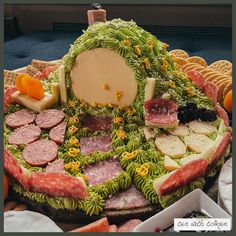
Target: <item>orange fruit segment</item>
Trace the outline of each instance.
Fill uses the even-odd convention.
[[[24,74],[21,74],[17,75],[17,76],[15,80],[15,84],[18,91],[19,90],[21,93],[26,94],[26,89],[23,87],[22,82],[22,78],[26,75]]]
[[[22,78],[22,85],[24,89],[25,87],[26,93],[29,97],[39,100],[41,100],[44,96],[44,90],[42,82],[38,79],[34,78],[30,76],[27,75]]]
[[[232,112],[232,90],[230,90],[226,95],[224,99],[224,104],[223,102],[224,107],[228,112]]]

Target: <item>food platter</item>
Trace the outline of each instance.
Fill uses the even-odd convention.
[[[4,107],[5,113],[4,136],[4,168],[10,179],[11,194],[34,209],[56,220],[72,222],[79,218],[83,222],[91,222],[106,216],[110,222],[116,223],[135,218],[143,220],[169,206],[197,188],[207,190],[218,174],[225,161],[229,158],[231,151],[231,129],[227,112],[222,108],[224,89],[233,84],[231,76],[209,71],[218,68],[217,64],[209,68],[206,62],[198,57],[191,57],[180,51],[167,52],[168,45],[138,26],[132,21],[128,22],[120,19],[93,24],[74,42],[66,55],[60,60],[49,62],[34,59],[29,66],[13,71],[5,71],[5,94]],[[181,55],[186,58],[177,59]],[[206,73],[206,78],[200,73]]]

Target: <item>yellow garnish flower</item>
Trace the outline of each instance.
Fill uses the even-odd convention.
[[[194,94],[194,92],[193,87],[188,87],[187,89],[187,93],[191,96],[195,95]]]
[[[161,70],[166,71],[167,71],[168,67],[168,63],[166,59],[164,58],[162,58],[162,61]]]
[[[119,102],[121,98],[122,96],[123,98],[123,92],[119,90],[117,90],[116,93],[115,97],[116,97],[117,102]]]
[[[137,55],[141,55],[141,50],[139,45],[135,45],[137,46],[134,46],[134,51]]]
[[[88,179],[89,178],[85,175],[81,173],[79,173],[75,176],[80,177],[82,177],[86,182]]]
[[[139,152],[140,151],[136,150],[132,152],[131,153],[127,152],[122,153],[122,157],[128,160],[131,159],[135,158],[138,154]]]
[[[76,102],[71,100],[68,102],[68,106],[71,108],[74,108],[76,106]]]
[[[126,112],[129,114],[127,115],[132,115],[137,111],[133,108],[128,109]]]
[[[120,125],[124,123],[124,121],[122,117],[115,117],[113,120],[114,123],[119,124],[120,124]]]
[[[145,163],[140,166],[141,167],[136,168],[136,173],[141,176],[146,176],[148,174],[149,170],[149,164]]]
[[[76,161],[77,162],[72,162],[64,165],[65,169],[68,170],[74,171],[78,171],[80,166],[80,162]]]
[[[130,46],[131,44],[130,40],[126,39],[125,38],[122,42],[122,44],[126,46]]]
[[[152,49],[154,46],[154,41],[152,40],[148,40],[147,43],[149,49]]]
[[[79,118],[76,116],[71,117],[69,118],[69,122],[74,123],[78,123],[79,122]]]
[[[175,82],[171,80],[168,81],[168,86],[171,88],[175,88],[176,86]]]
[[[75,126],[73,125],[68,128],[69,133],[73,134],[78,131],[78,128]]]
[[[86,106],[86,102],[82,99],[80,99],[80,107]]]
[[[68,156],[74,157],[78,154],[80,153],[80,149],[72,148],[70,148],[68,154],[70,155]]]
[[[126,138],[126,134],[124,130],[121,129],[116,131],[116,136],[121,139],[125,139]]]
[[[169,44],[163,43],[162,46],[165,51],[169,46]]]
[[[148,58],[144,58],[142,62],[143,66],[147,69],[150,69],[151,67],[151,65]]]
[[[73,145],[80,146],[79,140],[74,136],[72,136],[69,141],[70,144]]]

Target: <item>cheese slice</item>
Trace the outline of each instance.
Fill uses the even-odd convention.
[[[149,127],[144,127],[143,129],[144,135],[147,141],[155,137],[153,130]]]
[[[147,101],[152,99],[154,95],[155,91],[155,85],[156,79],[154,78],[148,78],[146,79],[145,92],[145,96],[144,101]]]
[[[209,135],[207,134],[215,133],[217,131],[217,127],[207,122],[199,121],[192,121],[187,125],[189,125],[189,129],[193,132],[195,133]]]
[[[169,156],[165,155],[164,160],[164,168],[169,171],[172,171],[179,168],[179,166],[176,161],[172,160]]]
[[[52,83],[51,86],[51,92],[54,97],[55,97],[56,103],[59,103],[60,99],[60,87],[59,83]]]
[[[123,57],[113,50],[105,48],[96,48],[94,49],[88,50],[82,53],[77,56],[70,73],[71,77],[72,87],[75,96],[83,100],[91,105],[94,105],[94,103],[122,105],[127,106],[131,105],[134,101],[137,95],[138,90],[138,86],[137,82],[135,78],[135,71],[130,68],[126,63]]]
[[[189,131],[188,127],[187,127],[183,125],[178,125],[177,127],[172,130],[168,131],[172,134],[175,135],[182,137],[180,136],[185,136],[189,135]]]
[[[51,107],[56,104],[56,98],[52,94],[46,93],[45,94],[44,98],[40,100],[37,100],[33,98],[28,97],[27,95],[23,94],[18,91],[16,91],[16,92],[12,94],[13,101],[26,107],[36,112],[40,112],[45,109],[47,109]]]
[[[153,186],[153,187],[159,197],[161,195],[160,192],[160,187],[164,182],[164,181],[170,177],[175,171],[173,171],[169,173],[160,177],[155,180],[154,179]]]
[[[59,78],[60,90],[60,94],[61,102],[62,104],[66,104],[67,102],[67,92],[66,88],[65,73],[65,69],[64,65],[63,65],[59,67]]]
[[[157,148],[162,154],[170,156],[172,158],[181,158],[186,152],[186,145],[181,141],[179,137],[172,135],[165,135],[163,134],[156,138],[155,143]]]
[[[180,159],[180,162],[179,162],[182,167],[184,165],[195,160],[201,159],[201,157],[202,159],[201,154],[192,154],[190,155]]]

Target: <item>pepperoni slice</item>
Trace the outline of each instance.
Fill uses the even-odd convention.
[[[214,83],[210,82],[206,82],[203,86],[202,88],[205,93],[209,99],[210,99],[215,103],[213,104],[217,104],[218,88]]]
[[[227,125],[228,127],[229,123],[229,118],[227,113],[221,106],[217,104],[215,107],[215,110],[220,118],[224,120],[225,125]]]
[[[45,110],[39,113],[36,118],[36,123],[40,128],[44,129],[48,129],[52,128],[60,123],[65,117],[65,115],[63,111],[55,109],[47,109],[49,110]]]
[[[7,88],[4,93],[4,113],[6,112],[8,107],[13,101],[12,97],[11,96],[13,93],[17,91],[16,87],[15,86],[11,86]]]
[[[50,139],[54,141],[59,144],[62,144],[64,141],[65,135],[67,124],[66,122],[61,122],[61,123],[50,130],[49,135]]]
[[[56,70],[59,66],[60,65],[55,65],[53,66],[49,66],[44,69],[43,68],[41,75],[42,73],[41,78],[43,79],[47,79],[50,74]]]
[[[203,86],[205,81],[203,75],[199,72],[195,70],[191,70],[187,72],[187,75],[193,83],[197,85],[201,90]]]
[[[29,124],[33,123],[35,120],[36,116],[33,111],[27,110],[28,109],[23,109],[18,111],[17,111],[6,116],[5,121],[6,125],[7,125],[12,128],[16,128]]]
[[[174,191],[180,187],[186,185],[192,181],[196,179],[205,175],[208,165],[208,161],[204,159],[199,159],[188,163],[182,167],[178,169],[165,180],[160,187],[160,195],[162,196]]]
[[[18,128],[9,136],[8,140],[9,144],[18,145],[24,144],[28,144],[33,142],[37,140],[39,137],[41,133],[41,129],[39,127],[32,124],[30,125],[23,126],[19,128]]]
[[[29,187],[32,192],[35,192],[44,193],[54,197],[72,197],[81,199],[85,199],[87,196],[87,191],[85,186],[83,182],[78,178],[59,173],[57,173],[33,172],[28,182]]]
[[[18,162],[12,154],[5,148],[4,149],[4,168],[7,174],[8,174],[21,184],[24,188],[25,190],[29,190],[28,183],[29,173],[24,172],[22,168]]]
[[[174,123],[178,121],[177,112],[177,108],[178,108],[177,104],[167,99],[159,98],[157,98],[152,100],[144,102],[145,116],[145,120],[153,124],[160,125],[158,126],[163,126]]]
[[[30,144],[24,148],[23,153],[23,157],[26,162],[33,166],[43,166],[50,162],[51,162],[56,159],[57,155],[58,148],[56,143],[54,141],[48,140],[44,139],[46,140],[42,140],[36,141]]]

